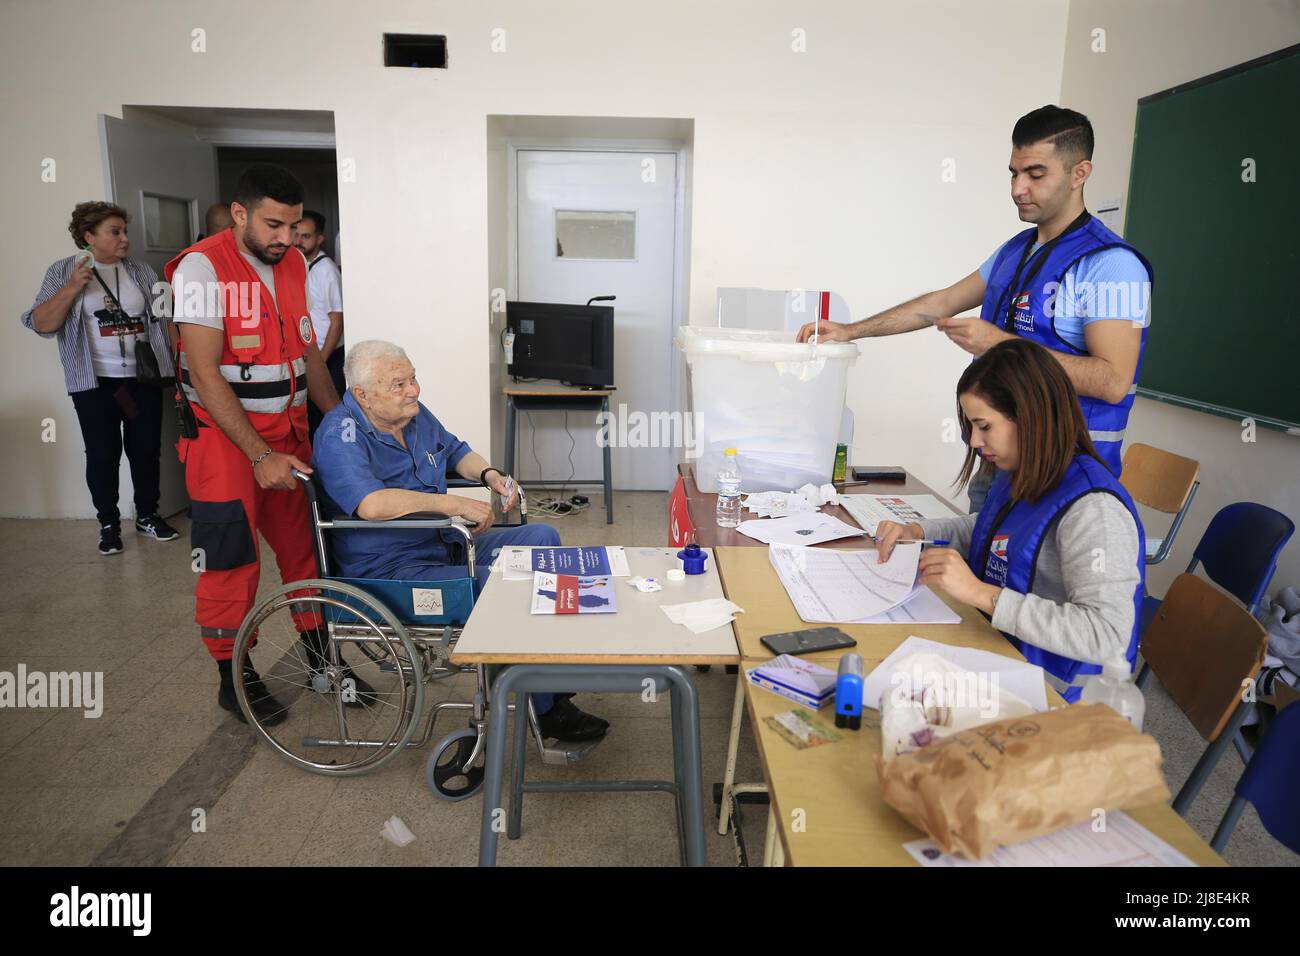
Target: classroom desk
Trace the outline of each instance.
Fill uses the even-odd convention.
[[[502,388],[506,399],[505,467],[507,474],[514,474],[516,456],[517,410],[597,411],[609,414],[609,398],[614,389],[588,389],[551,382],[532,383],[513,383]],[[603,447],[603,479],[570,479],[564,484],[575,485],[601,484],[603,490],[607,515],[607,524],[612,524],[612,469],[610,444],[606,442]]]
[[[507,835],[514,840],[520,836],[524,792],[653,790],[674,793],[679,810],[688,864],[704,864],[703,787],[700,762],[698,702],[689,664],[737,664],[740,660],[732,628],[729,624],[698,635],[670,621],[658,607],[724,596],[711,552],[704,573],[646,595],[625,584],[626,578],[615,578],[617,612],[611,614],[531,615],[532,586],[529,581],[509,581],[493,572],[450,657],[453,664],[511,664],[492,683],[480,839],[480,865],[494,865],[498,838],[497,811],[501,807],[506,755],[506,714],[511,693],[550,691],[644,692],[647,677],[655,682],[656,692],[671,692],[675,781],[606,781],[527,783],[524,779],[527,721],[516,718]],[[667,567],[680,566],[675,549],[626,547],[630,573],[664,580]]]
[[[846,740],[798,751],[769,728],[763,718],[799,706],[750,683],[743,673],[774,656],[758,642],[763,634],[810,627],[798,617],[763,548],[722,548],[716,554],[727,596],[746,610],[733,623],[743,660],[738,681],[754,730],[770,800],[769,841],[772,862],[806,866],[851,865],[916,865],[901,845],[924,836],[881,799],[875,762],[880,748],[878,713],[866,712],[861,731],[843,731]],[[949,644],[972,647],[1015,658],[1021,655],[976,611],[937,592],[962,618],[959,625],[838,625],[858,641],[857,651],[869,672],[910,634]],[[1225,865],[1220,857],[1166,804],[1125,811],[1134,819],[1199,865]],[[831,669],[837,668],[840,652],[826,652],[806,657]],[[1064,706],[1063,699],[1048,685],[1049,705]],[[803,810],[804,829],[794,831],[794,809]]]
[[[695,480],[695,465],[691,463],[679,463],[678,470],[683,480],[690,519],[695,528],[696,542],[703,547],[766,547],[766,545],[741,533],[734,528],[721,528],[716,525],[716,493],[700,492]],[[956,515],[966,513],[965,509],[957,507],[951,499],[935,492],[906,471],[905,481],[891,481],[873,480],[866,484],[836,483],[836,489],[845,494],[901,495],[923,494],[933,495],[950,507]],[[817,545],[824,548],[850,549],[863,547],[861,541],[854,539],[843,539]],[[856,522],[841,506],[824,506],[821,511],[854,526]]]

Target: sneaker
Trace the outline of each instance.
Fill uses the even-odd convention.
[[[159,541],[170,541],[179,537],[179,533],[173,528],[159,515],[155,514],[139,518],[135,522],[137,532],[142,535],[153,538]]]
[[[99,553],[104,556],[122,553],[123,547],[120,525],[116,524],[106,524],[101,527],[101,535],[98,547]]]
[[[597,739],[605,736],[609,726],[607,721],[581,711],[569,699],[557,696],[550,710],[538,717],[539,727],[544,737],[571,742],[579,742]]]

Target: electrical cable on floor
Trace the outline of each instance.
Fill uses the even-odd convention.
[[[588,509],[591,504],[587,499],[580,503],[574,500],[577,496],[566,499],[564,493],[566,485],[576,474],[576,468],[573,461],[573,453],[576,448],[576,440],[569,428],[567,414],[565,411],[565,431],[571,442],[568,458],[570,466],[570,474],[562,484],[558,496],[547,496],[529,500],[529,512],[551,517],[564,517],[580,513]],[[536,447],[536,428],[529,411],[525,411],[531,431],[531,447],[540,483],[542,470]]]

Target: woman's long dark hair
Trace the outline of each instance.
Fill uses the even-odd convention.
[[[992,347],[966,368],[957,385],[959,421],[968,444],[966,455],[956,483],[960,487],[969,482],[979,455],[969,443],[972,425],[960,406],[960,395],[974,393],[1017,425],[1020,461],[1012,479],[1012,497],[1034,502],[1060,483],[1073,457],[1082,452],[1102,461],[1090,437],[1077,394],[1065,370],[1046,348],[1019,336]]]

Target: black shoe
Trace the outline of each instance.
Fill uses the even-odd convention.
[[[351,667],[342,662],[337,672],[337,685],[341,688],[349,686],[347,682],[351,681],[350,692],[345,695],[343,702],[346,707],[358,708],[378,704],[378,695],[371,685],[353,671]],[[315,690],[313,678],[324,675],[330,665],[324,649],[328,636],[323,629],[318,628],[300,633],[300,639],[306,653],[307,665],[310,671],[308,680]]]
[[[544,737],[570,742],[579,742],[598,739],[606,735],[609,725],[607,721],[581,711],[568,699],[557,696],[550,710],[538,717],[539,726]]]
[[[98,550],[101,555],[106,556],[122,553],[123,547],[120,525],[115,523],[103,525],[101,529],[101,535]]]
[[[170,541],[178,538],[180,534],[159,515],[155,514],[136,519],[135,525],[138,533],[145,536],[154,538],[159,541]]]
[[[258,674],[251,665],[244,665],[244,681],[250,705],[259,723],[267,727],[274,726],[284,721],[287,716],[286,709],[268,690]],[[218,697],[218,704],[223,708],[233,713],[240,722],[248,723],[235,695],[230,661],[219,661],[218,665],[221,675],[221,681]]]

